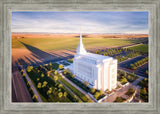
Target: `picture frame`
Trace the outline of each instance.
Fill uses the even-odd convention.
[[[160,101],[159,97],[160,93],[160,76],[159,78],[160,70],[160,46],[157,44],[160,44],[160,35],[159,31],[160,25],[160,0],[131,0],[133,1],[127,0],[99,0],[101,1],[93,0],[87,0],[89,1],[81,0],[67,0],[69,1],[61,0],[44,0],[46,1],[40,0],[25,0],[27,1],[19,0],[1,0],[0,3],[0,33],[0,64],[1,62],[0,69],[0,93],[1,113],[14,113],[16,114],[21,113],[25,114],[26,113],[56,113],[54,114],[61,113],[75,113],[73,114],[80,113],[116,113],[121,114],[119,113],[125,114],[134,113],[138,114],[145,113],[151,113],[156,114],[160,113]],[[147,103],[89,103],[13,103],[11,100],[11,41],[11,11],[148,11],[149,13],[149,102]]]

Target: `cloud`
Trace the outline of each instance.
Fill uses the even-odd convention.
[[[135,12],[88,12],[13,12],[12,15],[12,32],[41,32],[62,33],[79,33],[80,29],[81,26],[82,28],[82,32],[85,33],[143,33],[148,33],[148,13],[144,12],[139,12],[141,13]]]

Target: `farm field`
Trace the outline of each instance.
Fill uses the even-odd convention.
[[[21,49],[29,48],[28,47],[28,45],[33,46],[39,49],[44,51],[59,50],[65,50],[76,49],[79,41],[79,38],[23,38],[19,39],[12,39],[12,49],[16,48]],[[141,40],[135,40],[123,39],[119,39],[103,38],[83,38],[83,41],[85,48],[90,49],[90,48],[101,47],[108,47],[119,46],[130,45],[141,42],[139,41]]]
[[[148,53],[148,45],[146,45],[140,44],[142,45],[138,45],[130,47],[128,48],[130,49],[144,53]]]

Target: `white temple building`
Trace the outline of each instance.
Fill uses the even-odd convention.
[[[78,47],[76,51],[76,56],[75,54],[73,64],[74,65],[70,66],[69,70],[74,74],[76,78],[82,81],[85,81],[89,83],[90,85],[90,87],[95,87],[93,88],[98,89],[104,91],[107,89],[111,91],[111,90],[116,88],[117,84],[117,60],[112,58],[113,57],[104,56],[87,52],[84,47],[82,41],[82,36],[80,33],[80,38]]]

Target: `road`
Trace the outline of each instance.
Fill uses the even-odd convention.
[[[26,85],[25,84],[20,72],[19,71],[17,67],[12,67],[12,102],[32,102],[32,99],[29,93]],[[12,66],[14,66],[13,64],[12,62]]]

